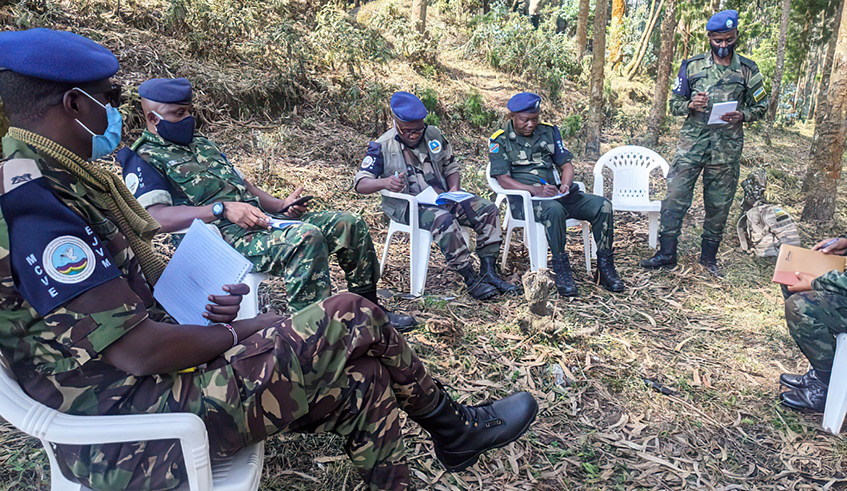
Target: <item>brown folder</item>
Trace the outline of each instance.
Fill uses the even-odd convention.
[[[822,252],[789,245],[781,245],[779,251],[773,278],[773,282],[791,286],[798,282],[795,272],[801,272],[813,274],[817,277],[834,270],[844,272],[846,257],[837,255],[829,255]]]

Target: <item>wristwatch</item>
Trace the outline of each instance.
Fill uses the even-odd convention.
[[[215,218],[219,220],[224,218],[226,210],[225,211],[225,206],[223,202],[217,202],[213,204],[212,211]]]

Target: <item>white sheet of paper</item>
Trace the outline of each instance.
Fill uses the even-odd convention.
[[[194,220],[154,288],[154,297],[176,321],[182,324],[207,325],[209,321],[202,316],[208,303],[208,296],[224,294],[223,285],[240,283],[252,268],[252,263],[234,249],[200,220]]]
[[[534,200],[552,200],[560,198],[568,195],[570,191],[569,189],[567,193],[561,193],[551,197],[537,197],[535,196],[530,199]]]
[[[708,124],[711,125],[720,125],[729,124],[721,119],[722,116],[728,113],[736,110],[738,103],[737,101],[727,101],[729,102],[717,103],[713,105]]]
[[[428,186],[428,187],[416,196],[416,198],[419,204],[435,205],[438,198],[438,195],[432,186]]]

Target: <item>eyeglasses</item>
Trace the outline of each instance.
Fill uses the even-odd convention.
[[[121,104],[122,86],[119,84],[114,84],[107,90],[102,92],[106,97],[109,104],[113,107],[118,108]]]
[[[397,132],[402,136],[411,138],[416,137],[423,135],[428,127],[425,123],[422,128],[418,129],[412,129],[404,131],[398,127]]]
[[[736,42],[737,38],[732,37],[734,38],[729,38],[721,39],[719,40],[713,38],[709,40],[716,45],[721,46],[728,46]]]

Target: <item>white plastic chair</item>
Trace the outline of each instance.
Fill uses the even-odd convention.
[[[52,450],[51,443],[80,445],[145,441],[164,439],[179,439],[188,481],[177,491],[256,491],[260,483],[264,456],[264,441],[243,449],[230,459],[210,461],[208,439],[203,421],[196,415],[189,413],[173,413],[99,416],[75,416],[61,413],[33,400],[24,392],[7,367],[4,360],[0,360],[0,416],[23,432],[41,441],[50,462],[52,491],[88,491],[62,474]]]
[[[843,376],[847,371],[847,334],[843,333],[836,336],[836,345],[835,356],[831,373],[830,380],[824,413],[822,423],[824,430],[828,431],[834,435],[839,435],[847,410],[847,378]]]
[[[419,205],[415,196],[407,194],[393,192],[386,190],[379,191],[383,196],[407,201],[409,205],[409,224],[404,224],[391,219],[388,230],[380,263],[380,274],[382,275],[387,258],[389,246],[394,234],[398,232],[410,234],[410,292],[412,296],[420,296],[424,293],[432,240],[432,235],[430,231],[419,227]],[[462,235],[466,243],[470,246],[469,231],[467,227],[461,226]]]
[[[529,253],[531,272],[547,266],[548,245],[544,225],[535,221],[531,199],[531,195],[528,191],[503,188],[496,179],[490,175],[490,162],[486,168],[486,176],[489,186],[497,195],[495,203],[498,208],[505,200],[507,204],[505,219],[503,226],[506,230],[500,269],[505,269],[510,245],[511,236],[514,228],[523,228],[524,242]],[[589,222],[569,218],[566,222],[566,227],[579,227],[582,231],[586,270],[591,276],[591,260],[592,242]],[[507,199],[508,195],[522,198],[524,216],[523,220],[514,219]],[[583,192],[586,188],[582,182],[574,181],[578,186]]]
[[[657,246],[657,239],[661,201],[649,201],[649,180],[650,172],[657,167],[661,168],[664,177],[668,177],[669,165],[659,154],[645,147],[628,145],[615,148],[606,153],[596,162],[593,172],[594,177],[593,194],[604,196],[603,168],[608,167],[613,171],[612,188],[612,200],[613,209],[617,211],[630,211],[646,213],[649,219],[648,238],[648,245],[655,250]]]

